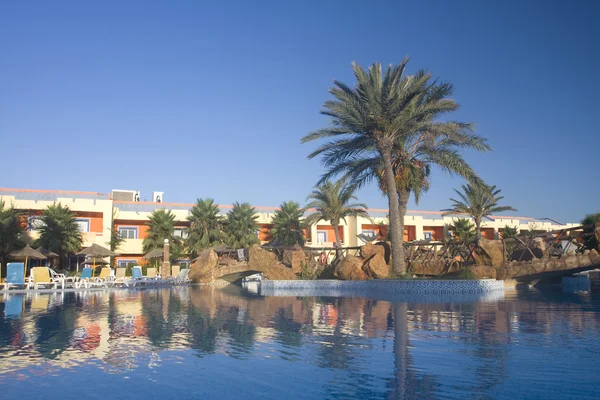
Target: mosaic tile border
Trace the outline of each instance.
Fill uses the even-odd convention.
[[[328,280],[310,281],[276,281],[264,280],[260,285],[260,294],[264,296],[313,296],[336,297],[367,297],[381,300],[418,302],[457,302],[490,301],[500,300],[504,298],[504,282],[495,280],[471,280],[467,281],[449,280],[409,280],[403,281],[397,280],[347,281]]]
[[[582,291],[589,291],[591,288],[591,282],[589,276],[585,275],[580,275],[578,276],[570,276],[561,278],[561,285],[562,291],[568,293],[572,293]]]

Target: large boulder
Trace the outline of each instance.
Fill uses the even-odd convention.
[[[368,280],[369,278],[366,274],[362,268],[364,262],[361,258],[349,256],[341,260],[335,268],[334,273],[335,277],[341,280]]]
[[[378,244],[377,245],[372,243],[367,243],[361,247],[361,255],[366,261],[377,254],[381,254],[384,258],[385,256],[385,248],[382,246]]]
[[[265,279],[274,280],[293,280],[298,279],[296,275],[291,269],[280,263],[268,265],[261,270]]]
[[[302,272],[302,266],[307,262],[306,255],[300,246],[296,246],[293,250],[285,250],[283,257],[283,263],[291,268],[294,273],[298,274]]]
[[[214,281],[214,274],[217,267],[218,261],[218,256],[214,250],[210,249],[205,249],[207,250],[202,251],[196,259],[194,259],[190,267],[189,277],[192,281],[196,283],[200,282],[205,283]]]
[[[371,278],[380,279],[386,278],[389,276],[390,270],[386,262],[383,254],[377,253],[365,262],[362,267],[364,272]],[[380,245],[375,247],[381,247]]]
[[[255,245],[250,248],[249,252],[249,256],[248,269],[251,270],[261,271],[267,266],[279,263],[278,262],[276,255],[272,252],[263,249],[258,246],[259,245]]]
[[[265,278],[271,280],[294,280],[297,278],[294,272],[283,264],[279,263],[275,254],[261,248],[256,244],[249,249],[249,255],[248,270],[262,272],[264,277]]]
[[[438,276],[448,272],[446,266],[446,261],[442,259],[438,258],[434,258],[424,261],[419,261],[413,262],[410,266],[410,273],[421,276]]]
[[[504,244],[502,240],[489,240],[481,237],[478,244],[478,248],[475,250],[474,255],[477,265],[483,265],[495,267],[500,267],[505,264],[504,248]]]
[[[472,266],[468,268],[476,279],[496,279],[497,277],[497,272],[496,268],[489,266],[475,265],[477,266]]]

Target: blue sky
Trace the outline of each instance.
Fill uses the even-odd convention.
[[[478,134],[487,137],[495,151],[486,154],[468,153],[464,155],[486,181],[501,188],[507,202],[524,215],[577,222],[585,213],[600,212],[598,176],[600,139],[596,122],[599,105],[598,49],[600,6],[598,2],[532,1],[406,1],[372,2],[332,1],[262,2],[138,1],[68,2],[60,0],[4,2],[0,4],[0,129],[4,151],[0,186],[109,192],[112,188],[142,190],[142,200],[156,190],[165,192],[165,201],[192,202],[198,197],[213,197],[219,204],[245,200],[256,205],[277,205],[290,198],[303,203],[323,170],[318,160],[305,159],[314,145],[300,145],[300,137],[329,123],[319,112],[334,78],[351,84],[350,62],[395,64],[410,55],[409,72],[422,68],[456,85],[455,98],[463,107],[454,117],[476,123]],[[449,206],[452,189],[463,182],[434,170],[431,190],[420,200],[419,209],[438,210]],[[359,198],[373,208],[387,208],[387,201],[373,185],[360,191]]]

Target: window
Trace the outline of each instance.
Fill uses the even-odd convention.
[[[76,218],[75,220],[79,227],[79,230],[82,232],[89,232],[90,230],[90,219],[84,218]]]
[[[119,235],[121,238],[128,239],[137,239],[138,235],[138,228],[136,227],[119,227],[118,229]]]
[[[117,266],[122,268],[126,267],[131,264],[135,265],[137,264],[137,260],[119,260],[118,259]]]
[[[183,239],[185,239],[188,237],[188,233],[186,228],[175,228],[173,235],[175,237],[179,237]]]
[[[362,230],[362,234],[366,236],[372,237],[376,237],[377,235],[376,231],[374,230]]]
[[[432,240],[433,236],[433,233],[431,232],[424,232],[424,240]]]
[[[317,243],[322,243],[327,242],[327,231],[317,231]]]
[[[28,218],[28,225],[27,230],[30,231],[34,231],[40,229],[44,224],[40,216],[31,216],[29,217]]]

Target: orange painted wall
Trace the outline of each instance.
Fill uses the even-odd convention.
[[[130,255],[132,256],[125,255],[121,255],[116,257],[115,258],[115,265],[118,265],[118,261],[121,260],[135,260],[137,266],[138,265],[144,265],[147,261],[141,257],[143,256],[135,255]]]
[[[86,218],[90,219],[90,232],[103,233],[103,213],[99,212],[89,212],[75,211],[76,218]]]
[[[138,239],[145,239],[148,235],[148,231],[149,227],[146,221],[132,220],[115,220],[114,225],[115,229],[118,229],[120,227],[138,227]]]
[[[373,224],[362,224],[361,226],[361,230],[371,230],[375,231],[378,236],[377,237],[378,240],[384,239],[387,235],[387,226],[383,225]]]
[[[383,225],[371,224],[362,224],[362,230],[374,230],[378,235],[377,240],[384,240],[387,236],[387,226]],[[411,241],[416,240],[416,227],[414,226],[406,225],[404,228],[404,241]]]
[[[414,226],[406,225],[404,228],[404,241],[412,241],[416,240],[416,227]]]
[[[259,232],[258,237],[261,242],[264,241],[269,241],[271,240],[270,231],[273,227],[275,225],[271,224],[258,224],[259,228]]]
[[[482,228],[482,237],[492,240],[495,239],[495,233],[493,228]]]
[[[423,230],[424,233],[428,232],[432,233],[432,240],[434,240],[438,241],[443,240],[444,234],[444,227],[437,227],[425,226],[424,225]],[[418,240],[422,240],[425,238],[421,238]]]
[[[330,242],[335,242],[335,236],[334,229],[332,226],[328,225],[317,225],[317,231],[327,231],[327,241]],[[343,228],[344,227],[340,226],[338,228],[340,240],[343,242],[344,241]]]

